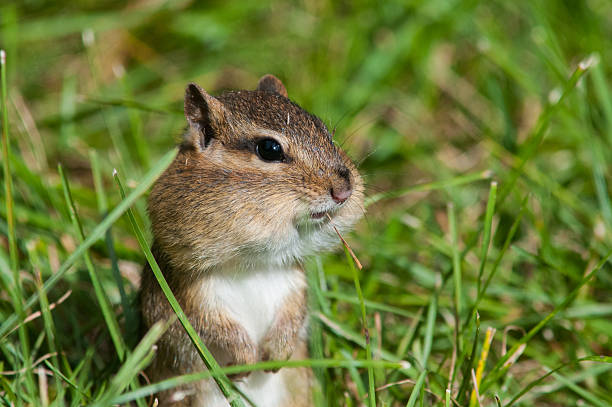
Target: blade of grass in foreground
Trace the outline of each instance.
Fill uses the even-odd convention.
[[[105,238],[106,246],[108,250],[112,273],[119,292],[122,307],[125,317],[124,326],[126,329],[126,342],[129,346],[134,343],[130,339],[138,335],[130,335],[130,330],[134,332],[138,325],[137,320],[137,316],[134,308],[129,302],[118,264],[118,259],[115,250],[112,232],[112,227],[105,232]],[[106,216],[108,209],[107,198],[104,189],[102,174],[98,157],[96,150],[92,149],[89,152],[92,173],[97,200],[99,213],[102,217]]]
[[[117,320],[113,311],[109,300],[105,293],[88,251],[84,250],[83,256],[94,290],[110,335],[119,359],[122,361],[125,357],[126,349]],[[78,235],[79,242],[83,243],[85,236],[82,225],[74,204],[69,184],[62,167],[61,164],[58,164],[58,171],[61,179],[63,191],[73,225]]]
[[[167,167],[175,157],[177,150],[175,149],[165,154],[157,163],[143,178],[141,182],[118,206],[114,208],[104,220],[95,227],[85,241],[77,247],[77,248],[50,278],[46,280],[43,286],[43,290],[47,292],[54,286],[83,254],[89,248],[99,239],[103,237],[105,232],[153,183],[157,178]],[[15,315],[10,315],[0,327],[0,340],[9,333],[18,325],[18,317]],[[39,299],[38,294],[34,294],[25,302],[26,308],[32,307]]]
[[[107,406],[112,405],[110,400],[120,394],[144,367],[150,360],[153,355],[152,347],[161,336],[165,330],[164,324],[161,322],[154,324],[134,350],[128,357],[116,375],[111,381],[110,386],[101,399],[92,406]]]
[[[353,275],[355,287],[358,295],[365,339],[366,361],[372,361],[372,354],[369,331],[367,323],[365,303],[359,279],[359,274],[356,265],[357,264],[361,270],[361,265],[337,230],[336,231],[344,244],[345,253]],[[372,367],[368,367],[368,382],[369,388],[368,395],[369,405],[372,407],[376,406],[375,384],[374,375],[374,370]]]
[[[415,386],[414,386],[408,401],[406,405],[406,407],[414,407],[416,404],[416,402],[420,393],[426,377],[427,371],[423,370],[417,379]]]
[[[251,365],[231,366],[220,368],[220,372],[226,375],[248,372],[267,370],[282,368],[298,368],[302,367],[319,368],[377,368],[400,369],[406,368],[406,362],[392,362],[377,360],[345,360],[323,359],[308,359],[304,360],[273,361],[259,362]],[[141,387],[140,389],[121,395],[111,400],[112,405],[124,404],[137,399],[182,385],[212,378],[212,372],[208,371],[202,371],[200,372],[187,374],[167,379],[157,383]]]
[[[127,347],[120,330],[119,324],[114,313],[110,302],[103,288],[94,265],[87,249],[83,254],[84,260],[99,304],[112,341],[120,361],[124,361],[127,351]],[[61,165],[59,163],[58,170],[62,183],[63,191],[73,225],[76,230],[80,243],[84,242],[85,236],[81,222],[73,200],[69,184]],[[142,406],[142,400],[137,403]],[[136,382],[131,385],[135,386]]]
[[[233,388],[232,384],[227,377],[221,370],[219,365],[202,341],[200,337],[191,324],[171,290],[160,269],[141,230],[136,221],[131,209],[127,209],[127,214],[140,246],[163,292],[182,325],[187,333],[205,365],[210,371],[219,388],[232,407],[244,407],[242,400]],[[121,195],[125,200],[125,193],[121,182],[117,173],[114,171],[114,176],[120,191]]]

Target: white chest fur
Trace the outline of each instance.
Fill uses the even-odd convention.
[[[200,288],[200,296],[204,301],[201,306],[207,309],[216,309],[225,313],[244,328],[253,342],[259,344],[267,332],[287,297],[296,291],[306,288],[306,281],[303,271],[297,267],[254,270],[242,273],[222,272],[217,271],[203,279]],[[236,384],[258,406],[284,406],[284,400],[288,398],[286,379],[286,372],[281,371],[276,373],[256,371]],[[214,382],[208,380],[201,384],[201,393],[194,402],[196,406],[219,407],[230,406]]]
[[[230,316],[245,329],[254,343],[258,344],[265,335],[272,323],[276,314],[279,310],[287,296],[296,290],[303,289],[306,284],[303,271],[296,267],[288,268],[264,269],[238,273],[226,272],[217,272],[203,279],[201,287],[201,298],[205,300],[203,307],[221,310]]]

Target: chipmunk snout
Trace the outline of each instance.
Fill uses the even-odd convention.
[[[338,204],[342,204],[349,198],[352,193],[352,185],[350,173],[347,167],[344,166],[337,169],[335,173],[339,176],[332,181],[332,185],[330,190],[330,194],[333,200]]]

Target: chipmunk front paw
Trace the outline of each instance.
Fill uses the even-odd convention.
[[[246,336],[237,341],[228,349],[228,353],[231,355],[231,359],[227,366],[246,365],[256,363],[258,360],[257,349],[248,336]],[[252,372],[248,371],[229,375],[228,377],[232,380],[238,380],[243,379],[249,376]]]
[[[262,361],[278,360],[279,361],[288,360],[293,353],[295,346],[294,337],[287,334],[281,330],[271,330],[263,340],[260,346],[260,355]],[[266,372],[277,372],[280,368],[266,370]]]

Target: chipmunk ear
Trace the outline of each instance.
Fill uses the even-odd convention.
[[[185,137],[183,146],[195,148],[199,150],[204,150],[209,144],[211,140],[216,134],[216,130],[221,124],[225,117],[225,109],[220,101],[210,95],[195,83],[190,83],[186,89],[184,101],[184,113],[190,127]]]
[[[278,78],[271,74],[267,74],[260,79],[258,83],[257,90],[263,91],[274,92],[280,94],[281,96],[288,97],[288,94],[286,89],[282,82]]]

